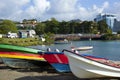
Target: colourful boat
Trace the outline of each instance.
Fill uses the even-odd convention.
[[[2,59],[3,63],[9,66],[10,67],[15,68],[19,68],[17,67],[22,68],[23,68],[22,64],[23,65],[26,63],[26,65],[28,65],[30,64],[30,62],[40,62],[38,63],[42,62],[46,62],[46,60],[41,56],[43,55],[38,54],[38,50],[39,51],[45,52],[44,51],[35,49],[29,48],[18,46],[4,44],[0,44],[0,56]],[[32,63],[30,66],[31,68]],[[29,64],[28,64],[27,63],[29,62]],[[19,62],[19,67],[18,65]],[[24,59],[24,63],[23,61]]]
[[[50,63],[53,68],[57,70],[55,71],[62,72],[71,72],[68,62],[68,60],[66,56],[65,56],[63,52],[39,52],[39,54],[42,54],[44,59],[49,63]]]
[[[18,52],[12,52],[8,51],[10,52],[4,51],[0,51],[0,56],[4,64],[5,64],[10,67],[15,68],[34,68],[39,67],[37,65],[40,65],[42,63],[47,63],[43,57],[39,54],[30,54],[32,53],[28,54],[30,53]],[[36,63],[36,65],[35,65],[32,63]]]
[[[39,50],[31,48],[24,47],[20,46],[11,45],[7,44],[0,44],[0,51],[18,51],[23,52],[34,53],[38,53],[38,51],[42,51],[44,50]]]
[[[34,68],[38,68],[39,67],[38,64],[41,64],[41,61],[31,60],[22,59],[10,58],[1,58],[4,64],[12,68],[28,68],[29,69]],[[35,63],[37,64],[34,64]]]
[[[24,52],[20,52],[10,51],[0,51],[0,57],[3,58],[8,58],[21,59],[33,60],[44,61],[46,60],[41,56],[43,55],[37,54],[33,54]]]

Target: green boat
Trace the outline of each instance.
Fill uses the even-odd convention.
[[[7,44],[0,44],[0,51],[18,51],[22,52],[35,53],[39,53],[37,52],[42,51],[45,52],[43,50],[39,50],[31,48],[24,47],[20,46],[11,45]]]
[[[39,67],[34,64],[35,62],[38,66],[39,65],[42,63],[45,63],[43,64],[47,63],[42,56],[37,53],[40,51],[44,52],[45,51],[41,50],[30,48],[19,46],[12,45],[6,44],[0,44],[0,61],[7,65],[8,66],[14,68],[32,68]]]

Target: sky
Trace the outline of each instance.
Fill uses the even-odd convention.
[[[49,20],[51,18],[55,18],[59,21],[63,21],[61,20],[68,21],[74,19],[79,19],[84,21],[85,20],[92,20],[100,13],[110,13],[115,14],[118,20],[120,20],[120,0],[0,0],[0,19],[8,19],[16,21],[22,21],[24,19],[36,19],[42,21]]]

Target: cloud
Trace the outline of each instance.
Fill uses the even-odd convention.
[[[19,0],[21,1],[15,0],[1,0],[0,3],[0,18],[5,19],[20,20],[21,19],[28,18],[26,19],[30,18],[34,18],[39,17],[45,12],[47,11],[45,10],[48,10],[50,6],[49,1],[45,0]]]
[[[109,11],[111,7],[109,1],[105,1],[101,4],[103,5],[93,4],[91,5],[93,6],[89,6],[89,8],[83,6],[85,5],[81,4],[82,3],[80,2],[84,0],[20,0],[21,1],[15,0],[1,0],[0,3],[0,18],[5,19],[19,20],[35,18],[42,20],[44,20],[48,19],[52,17],[55,17],[56,19],[61,21],[62,20],[80,19],[83,20],[93,20],[98,13],[103,13],[101,12]],[[116,10],[112,10],[116,12],[118,8],[119,10],[120,4],[119,6],[120,3],[115,2],[113,8],[111,9],[115,8]],[[119,12],[117,12],[117,15],[120,11],[120,9]]]
[[[120,21],[120,14],[119,16],[120,12],[120,8],[119,10],[120,6],[120,0],[119,2],[115,2],[113,5],[113,7],[111,11],[111,12],[115,12],[114,15],[115,13],[117,17]]]
[[[54,17],[60,20],[64,20],[79,19],[77,18],[84,20],[91,20],[89,19],[93,20],[94,17],[99,13],[103,12],[104,10],[105,9],[109,7],[109,3],[108,2],[104,2],[99,8],[97,5],[94,5],[90,8],[86,8],[81,5],[83,4],[80,4],[80,0],[62,0],[56,1],[58,0],[53,0],[49,3],[51,3],[51,7],[47,15],[49,18],[52,17]],[[79,6],[78,4],[79,2]]]

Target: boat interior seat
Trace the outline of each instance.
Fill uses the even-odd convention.
[[[48,50],[46,51],[51,52],[51,49],[49,48],[46,49]]]
[[[59,49],[55,49],[55,52],[60,52],[60,50]]]

